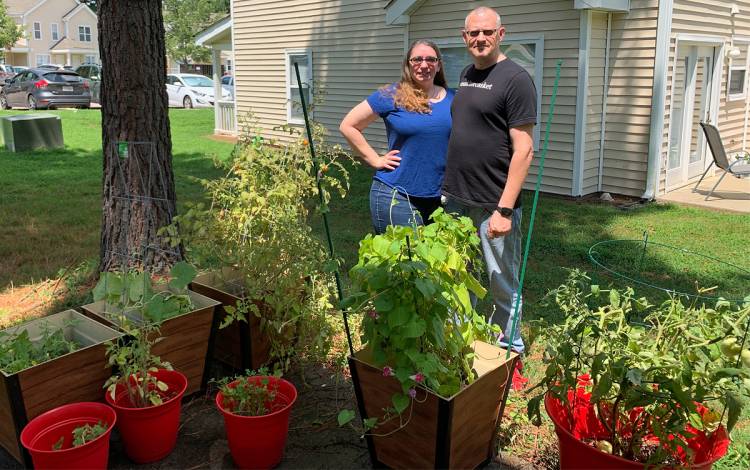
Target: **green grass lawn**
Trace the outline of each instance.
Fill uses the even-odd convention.
[[[61,116],[66,148],[58,150],[11,153],[0,147],[0,250],[0,292],[11,283],[22,285],[55,275],[61,269],[98,256],[101,209],[102,165],[100,109],[44,111]],[[190,176],[211,177],[219,174],[213,167],[211,155],[226,159],[233,147],[231,143],[215,141],[209,138],[213,132],[213,109],[194,110],[170,109],[172,127],[174,171],[178,204],[199,198],[201,194],[201,187],[189,180]],[[23,113],[25,111],[0,111],[0,116]]]
[[[51,112],[62,116],[66,148],[58,150],[14,154],[0,149],[0,293],[11,284],[20,285],[55,276],[60,270],[98,257],[102,167],[100,110],[63,110]],[[543,317],[554,321],[555,313],[542,307],[539,301],[548,291],[561,283],[567,275],[566,268],[582,268],[602,283],[612,282],[621,287],[628,283],[607,276],[589,262],[588,250],[594,243],[614,239],[641,239],[645,231],[651,241],[730,261],[746,270],[750,268],[748,237],[750,233],[750,216],[671,205],[647,204],[632,210],[623,210],[609,205],[573,201],[545,195],[540,198],[524,291],[526,320]],[[644,255],[635,244],[618,244],[599,250],[598,256],[618,270],[642,276],[651,283],[682,291],[694,292],[696,286],[717,288],[713,292],[729,297],[740,298],[750,294],[750,276],[740,270],[700,257],[651,245]],[[212,157],[228,158],[233,144],[210,139],[213,128],[213,110],[170,110],[178,206],[201,198],[201,189],[189,176],[214,178],[221,173],[212,165]],[[351,190],[346,199],[332,201],[329,217],[335,246],[347,269],[356,263],[358,242],[371,229],[368,200],[371,172],[363,166],[352,167]],[[524,229],[529,226],[531,193],[524,196]],[[734,437],[744,445],[750,437],[744,425]],[[663,292],[636,288],[637,292],[655,298]],[[539,364],[532,361],[528,369],[532,379]],[[523,436],[526,424],[518,413]],[[320,218],[312,222],[321,231]],[[16,112],[0,111],[0,116]]]

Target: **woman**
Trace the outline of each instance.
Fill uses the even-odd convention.
[[[440,189],[443,178],[447,148],[451,127],[450,110],[454,92],[448,89],[442,68],[440,51],[432,41],[418,40],[411,45],[403,61],[401,78],[399,82],[381,88],[351,110],[341,123],[340,130],[355,152],[369,165],[376,170],[370,192],[370,207],[375,233],[383,233],[388,225],[421,225],[427,222],[430,215],[440,204]],[[387,132],[388,152],[384,155],[379,155],[366,140],[362,132],[379,116],[384,120]]]

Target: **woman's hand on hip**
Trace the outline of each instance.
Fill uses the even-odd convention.
[[[401,158],[397,155],[401,152],[398,150],[392,150],[382,156],[380,156],[374,161],[370,162],[371,166],[377,170],[395,170],[400,164]]]

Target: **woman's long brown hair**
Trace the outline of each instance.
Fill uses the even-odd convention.
[[[439,59],[438,63],[440,67],[435,76],[434,80],[434,84],[447,89],[447,85],[442,64],[442,59],[440,51],[438,47],[433,41],[421,39],[413,42],[410,46],[403,60],[402,65],[401,78],[394,90],[390,90],[394,97],[394,104],[410,112],[430,113],[429,99],[427,95],[416,83],[413,78],[409,59],[414,48],[419,45],[424,45],[433,49]],[[387,92],[388,86],[382,89]]]

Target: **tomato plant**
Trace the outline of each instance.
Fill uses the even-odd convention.
[[[631,288],[606,290],[594,285],[584,273],[573,271],[567,282],[551,293],[565,318],[561,324],[543,327],[547,341],[544,357],[547,366],[544,378],[534,387],[560,401],[569,414],[569,421],[582,436],[588,435],[591,444],[628,459],[653,465],[690,465],[692,457],[687,442],[697,436],[710,437],[723,423],[730,432],[737,422],[750,389],[750,370],[745,362],[750,356],[746,331],[750,313],[750,301],[741,307],[722,300],[709,306],[672,297],[658,305],[652,305],[646,298],[637,298]],[[542,394],[531,399],[528,406],[529,415],[539,424]],[[590,404],[593,423],[586,423],[576,417],[583,403]],[[589,424],[599,430],[583,429]],[[605,436],[591,437],[601,431]]]

